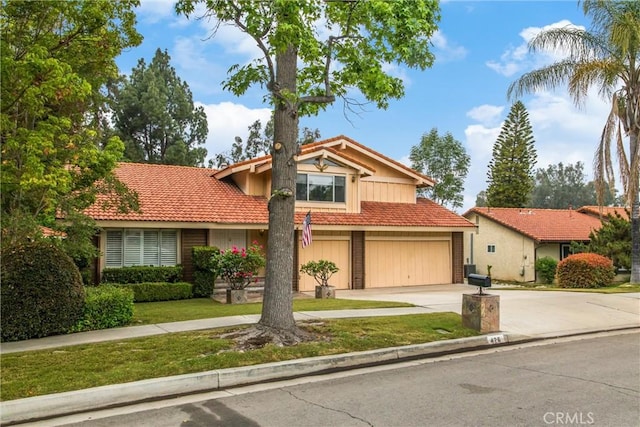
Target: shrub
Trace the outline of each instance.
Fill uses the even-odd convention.
[[[194,298],[199,298],[210,297],[214,293],[215,281],[216,277],[215,273],[208,271],[202,271],[196,270],[193,274],[193,285],[192,292]]]
[[[303,265],[301,267],[300,271],[313,277],[319,285],[324,286],[329,286],[328,281],[333,274],[339,271],[338,267],[332,261],[324,260],[320,260],[318,261],[310,261]]]
[[[615,270],[611,260],[603,256],[592,253],[580,253],[571,255],[559,262],[557,269],[557,274],[558,286],[564,288],[595,288],[609,285],[613,280],[615,276]]]
[[[244,289],[250,284],[254,277],[265,264],[265,258],[262,252],[262,247],[255,242],[250,247],[239,249],[235,246],[230,249],[221,251],[213,256],[213,260],[214,264],[213,271],[218,271],[220,276],[228,285],[229,289]]]
[[[543,283],[549,284],[553,283],[555,277],[558,261],[551,257],[546,256],[535,261],[535,269]]]
[[[163,301],[187,299],[191,298],[192,294],[192,284],[186,282],[170,283],[151,282],[147,283],[119,284],[117,286],[129,289],[133,291],[135,302],[142,302]]]
[[[218,275],[218,273],[215,268],[214,256],[218,254],[220,250],[216,247],[204,246],[197,246],[192,248],[192,260],[194,267],[193,277],[194,275],[193,297],[209,297],[213,294],[215,282]]]
[[[118,283],[122,284],[133,283],[158,282],[165,282],[174,283],[182,280],[182,266],[163,266],[159,267],[153,266],[130,266],[132,267],[112,268],[105,268],[102,273],[102,282],[109,283]]]
[[[129,324],[133,316],[134,302],[134,294],[131,289],[110,285],[101,285],[99,286],[86,288],[86,300],[83,317],[71,331],[76,332],[111,328],[123,326]]]
[[[8,248],[2,253],[1,262],[0,290],[1,312],[1,341],[22,340],[66,333],[82,318],[85,301],[85,293],[79,271],[72,259],[57,246],[45,241],[35,241]]]
[[[192,249],[192,261],[193,265],[196,270],[209,270],[215,267],[215,263],[212,258],[221,251],[217,247],[213,246],[194,246]]]

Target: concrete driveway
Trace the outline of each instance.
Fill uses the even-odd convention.
[[[640,327],[640,293],[610,294],[552,291],[508,290],[493,287],[486,292],[500,296],[500,323],[501,331],[539,337],[547,337],[577,333],[636,327]],[[336,290],[336,298],[395,301],[411,303],[424,307],[434,312],[451,311],[460,314],[462,305],[462,293],[477,293],[477,287],[462,284],[452,284],[410,287],[368,289],[362,290]]]

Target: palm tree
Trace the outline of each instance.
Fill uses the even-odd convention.
[[[596,86],[601,96],[611,103],[611,110],[603,129],[594,159],[594,178],[598,195],[598,203],[602,205],[605,189],[613,187],[614,179],[613,157],[618,159],[618,170],[622,184],[625,198],[632,211],[631,219],[632,231],[632,260],[631,283],[640,283],[640,221],[639,217],[640,157],[639,137],[640,127],[640,1],[583,0],[584,14],[592,18],[592,29],[585,30],[572,26],[551,29],[540,33],[528,43],[530,51],[551,50],[567,51],[568,56],[563,60],[525,74],[509,86],[507,95],[511,99],[515,99],[526,93],[547,89],[552,89],[568,83],[568,90],[577,106],[583,105],[590,87]]]

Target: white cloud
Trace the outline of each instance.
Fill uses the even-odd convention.
[[[490,60],[485,63],[487,67],[506,77],[510,77],[525,70],[539,68],[567,57],[567,51],[550,51],[552,50],[541,51],[534,54],[529,54],[528,43],[541,32],[556,28],[571,26],[584,29],[584,27],[575,25],[566,19],[543,27],[528,27],[522,30],[519,34],[523,41],[517,46],[510,46],[504,51],[499,60]]]
[[[436,61],[441,62],[445,62],[459,60],[465,58],[468,52],[465,48],[449,41],[445,35],[438,29],[432,36],[431,41],[435,48]]]
[[[473,108],[465,114],[469,117],[478,122],[484,125],[495,125],[497,121],[499,121],[502,113],[505,107],[503,106],[496,106],[486,104]]]
[[[195,102],[195,107],[202,106],[207,116],[208,126],[209,131],[206,143],[206,147],[208,152],[208,158],[212,158],[217,154],[230,149],[236,136],[240,136],[244,140],[246,140],[248,126],[257,120],[260,120],[264,126],[271,116],[271,109],[265,108],[251,109],[241,104],[237,104],[230,102],[224,102],[217,104],[209,104],[207,105]]]
[[[166,19],[176,17],[175,8],[175,0],[141,0],[140,5],[136,8],[136,12],[138,19],[146,24],[155,24]]]

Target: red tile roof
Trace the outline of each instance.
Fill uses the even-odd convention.
[[[118,178],[138,194],[142,213],[119,214],[115,209],[103,210],[99,202],[87,210],[88,214],[97,220],[155,221],[241,223],[268,223],[267,200],[263,197],[246,196],[234,184],[212,178],[212,169],[191,167],[130,163],[120,163],[115,171]]]
[[[492,220],[529,237],[539,242],[554,242],[585,241],[589,240],[589,235],[592,230],[600,228],[602,224],[599,219],[589,215],[568,209],[561,210],[551,209],[507,208],[500,208],[474,207],[463,214],[467,219],[472,212]]]
[[[312,224],[325,225],[377,226],[460,227],[476,227],[470,221],[428,199],[418,198],[416,204],[402,203],[369,202],[365,201],[361,202],[361,214],[349,213],[312,212]],[[296,212],[295,224],[302,222],[307,212]]]
[[[99,201],[85,212],[97,220],[177,222],[199,222],[229,224],[268,224],[267,200],[263,197],[246,196],[232,183],[213,178],[211,169],[177,166],[128,163],[120,163],[115,174],[131,189],[138,193],[142,213],[121,214],[114,209],[103,210]],[[475,227],[468,220],[427,199],[418,199],[416,204],[402,203],[362,202],[360,214],[317,212],[312,212],[313,223],[320,225],[371,226],[426,227]],[[301,223],[305,212],[296,213],[296,223]]]
[[[625,207],[610,207],[588,206],[584,206],[580,208],[579,207],[578,212],[593,215],[598,217],[602,214],[603,218],[609,215],[615,216],[617,212],[623,219],[629,219],[629,214]]]

